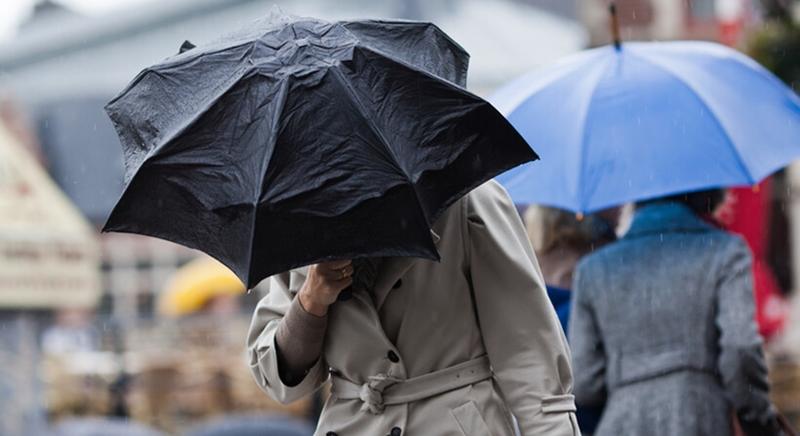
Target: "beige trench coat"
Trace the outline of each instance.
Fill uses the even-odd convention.
[[[334,393],[325,404],[315,435],[340,436],[514,436],[512,413],[516,417],[522,435],[579,435],[573,411],[571,362],[566,340],[546,293],[541,273],[517,212],[502,187],[492,180],[471,192],[448,209],[432,228],[442,262],[401,258],[388,259],[382,263],[373,295],[355,293],[353,298],[331,305],[323,355],[298,386],[284,385],[278,373],[275,340],[277,326],[303,282],[305,268],[271,278],[268,294],[257,306],[248,340],[251,368],[259,385],[273,398],[288,403],[316,391],[332,374],[357,384],[367,383],[371,376],[387,375],[403,381],[488,355],[493,377],[409,403],[386,405],[381,412],[365,411],[361,399],[341,399]]]

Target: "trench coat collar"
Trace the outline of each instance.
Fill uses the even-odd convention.
[[[626,234],[624,238],[632,238],[657,234],[672,233],[693,233],[711,231],[714,227],[695,214],[685,205],[674,202],[664,202],[651,204],[640,208],[636,211],[630,229]]]
[[[397,257],[385,259],[380,268],[373,291],[374,295],[374,302],[376,309],[380,310],[388,295],[398,281],[411,267],[418,259],[411,257]],[[431,236],[435,246],[438,248],[442,239],[436,231],[431,230]]]

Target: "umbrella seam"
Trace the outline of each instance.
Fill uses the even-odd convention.
[[[416,199],[417,208],[430,228],[430,224],[426,213],[422,206],[423,204],[417,192],[415,183],[411,179],[410,175],[403,169],[398,158],[385,138],[375,124],[374,120],[370,117],[356,91],[346,79],[338,68],[331,68],[335,76],[340,82],[350,93],[354,101],[359,112],[366,122],[369,127],[381,142],[391,156],[401,173],[405,178]]]
[[[241,80],[246,74],[247,69],[241,69],[231,76],[235,78],[228,85],[223,87],[204,104],[201,110],[195,112],[195,115],[190,118],[181,125],[172,133],[160,140],[146,155],[137,169],[141,168],[145,162],[161,154],[163,148],[182,134],[203,116],[207,114],[210,109],[235,86],[240,83]]]
[[[254,208],[252,216],[252,227],[248,254],[247,277],[247,285],[250,284],[252,269],[254,247],[255,245],[255,237],[259,212],[259,207],[264,188],[264,182],[269,171],[271,161],[275,151],[279,134],[276,130],[288,97],[288,90],[292,76],[288,75],[284,79],[280,92],[280,106],[276,108],[270,127],[272,132],[271,139],[272,152],[267,156],[266,161],[262,163],[261,171],[259,171],[260,176],[256,199],[254,199]]]
[[[366,110],[363,103],[355,90],[343,76],[343,73],[337,68],[332,68],[328,70],[332,72],[337,79],[349,92],[354,101],[359,113],[366,122],[372,132],[379,140],[381,144],[390,155],[395,166],[401,173],[409,184],[413,185],[410,176],[406,173],[405,169],[401,166],[400,161],[395,153],[392,149],[387,139],[385,138],[377,127],[373,119],[369,115]]]
[[[494,93],[489,100],[497,110],[506,116],[509,117],[535,94],[552,85],[554,82],[563,80],[567,75],[575,73],[580,70],[585,59],[581,56],[573,59],[565,59],[552,65],[544,71],[540,69],[533,70],[518,77],[511,82]],[[512,99],[508,98],[513,102],[504,104],[496,101],[496,96],[505,91],[512,90],[517,86],[526,88],[524,92],[520,92],[518,97]],[[552,74],[552,77],[526,86],[526,82],[543,74]],[[593,49],[583,55],[588,58],[595,57],[600,57],[599,49]],[[560,72],[561,69],[566,70],[566,73]]]
[[[482,101],[486,101],[457,84],[451,81],[420,68],[386,53],[378,49],[363,45],[358,45],[353,49],[364,50],[385,58],[390,61],[433,80],[456,91],[464,93],[470,97]],[[370,128],[378,134],[380,138],[399,165],[399,161],[389,146],[388,142],[380,133],[375,125],[373,120],[367,115],[363,104],[358,96],[348,82],[341,76],[342,72],[337,69],[335,70],[344,84],[352,93],[361,113],[370,124]],[[422,208],[422,203],[416,190],[416,182],[411,180],[409,175],[401,168],[412,188],[423,215],[430,225],[430,221],[427,213]],[[490,103],[486,102],[490,107],[499,113],[501,117],[505,118],[505,116],[494,108]],[[469,189],[465,189],[462,196],[475,187]],[[433,214],[430,218],[437,218]],[[488,177],[484,182],[492,178]],[[438,211],[437,215],[444,211]]]
[[[587,143],[589,135],[586,124],[589,118],[593,103],[595,94],[610,62],[608,59],[602,66],[597,74],[597,78],[588,97],[585,110],[583,113],[583,120],[581,124],[584,128],[580,144],[580,151],[579,156],[580,162],[578,175],[577,179],[578,199],[580,203],[580,212],[585,213],[588,208],[587,204],[579,199],[584,198],[583,179],[584,172],[586,168],[586,163],[585,152],[587,148]]]
[[[346,26],[350,24],[358,25],[359,23],[368,22],[381,24],[398,25],[409,24],[435,28],[442,37],[449,43],[465,55],[467,59],[467,71],[464,71],[465,75],[465,81],[467,76],[470,57],[469,52],[460,44],[452,38],[437,25],[431,22],[397,19],[391,20],[373,19],[375,20],[351,21],[341,21],[337,22],[349,32],[354,35],[359,42],[359,46],[381,54],[393,60],[406,64],[407,63],[392,56],[387,54],[381,50],[369,46],[363,43],[354,32]]]
[[[162,74],[161,67],[169,66],[170,67],[176,67],[190,62],[204,56],[218,53],[250,44],[254,44],[254,41],[249,41],[238,44],[234,44],[229,47],[224,47],[206,52],[196,53],[190,53],[193,55],[179,60],[174,58],[181,55],[181,53],[176,54],[166,59],[161,63],[157,65],[160,68],[147,67],[142,71],[115,97],[106,104],[106,106],[111,105],[129,93],[135,85],[137,85],[147,74]],[[171,59],[173,63],[168,63]]]
[[[680,84],[685,88],[696,98],[697,98],[708,111],[710,117],[720,130],[722,134],[733,150],[736,161],[740,169],[746,176],[751,185],[756,183],[755,179],[745,164],[740,151],[730,136],[723,122],[717,116],[708,102],[696,88],[689,83],[685,81],[682,77],[667,66],[639,54],[634,54],[635,57],[659,69],[675,79]]]
[[[422,74],[428,77],[446,84],[451,87],[455,87],[458,91],[465,92],[472,96],[477,97],[477,96],[458,84],[451,81],[446,78],[439,76],[428,71],[389,54],[381,50],[368,46],[359,44],[356,47],[361,50],[365,50],[385,58],[404,67],[412,70],[417,73]]]

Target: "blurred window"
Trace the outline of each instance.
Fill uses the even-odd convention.
[[[688,0],[688,11],[691,19],[695,21],[713,21],[716,19],[715,0]]]
[[[652,24],[654,13],[651,0],[617,0],[616,4],[617,6],[620,25],[625,26],[646,26]]]
[[[149,290],[145,290],[136,294],[137,311],[138,314],[141,319],[152,319],[155,313],[155,297],[153,293]]]

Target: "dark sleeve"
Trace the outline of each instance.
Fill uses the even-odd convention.
[[[327,316],[319,317],[307,312],[302,306],[298,297],[296,295],[287,312],[279,324],[276,334],[276,343],[279,373],[282,380],[287,386],[294,386],[300,383],[319,358],[322,352],[327,323]]]
[[[744,432],[749,435],[776,435],[781,434],[778,423],[776,413],[770,402],[767,369],[762,348],[762,340],[758,332],[755,320],[755,308],[753,293],[752,264],[749,248],[737,238],[728,250],[724,250],[724,260],[720,270],[722,275],[718,281],[716,323],[719,333],[719,350],[718,368],[726,394],[734,408]]]
[[[310,368],[298,370],[294,376],[300,377],[290,381],[297,384],[290,385],[284,382],[284,375],[279,367],[279,361],[284,358],[278,356],[277,343],[277,332],[284,324],[284,319],[289,313],[298,310],[294,307],[296,295],[305,280],[305,268],[300,269],[270,277],[268,290],[257,306],[252,319],[247,338],[248,354],[248,363],[257,384],[275,400],[288,404],[314,392],[328,379],[328,373],[324,358],[319,351],[312,353],[318,356]],[[287,348],[304,346],[304,340],[295,337],[293,329],[289,328],[284,334],[286,338],[283,345]],[[283,368],[294,366],[284,362]],[[314,335],[310,337],[321,338],[324,334]],[[316,341],[311,339],[312,344]]]

